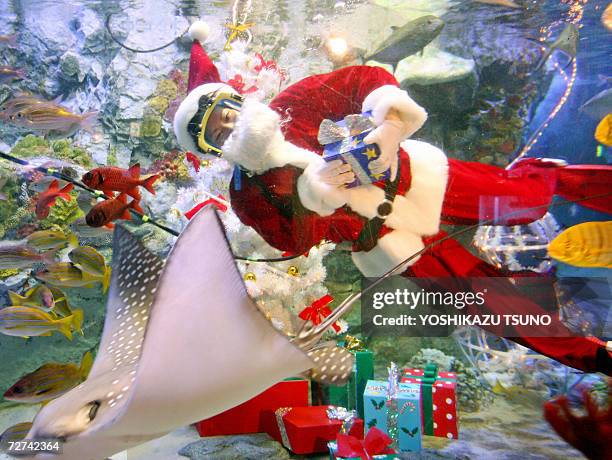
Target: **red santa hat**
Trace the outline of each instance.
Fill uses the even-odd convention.
[[[174,119],[174,130],[178,143],[184,150],[196,152],[198,147],[192,136],[188,131],[188,124],[198,111],[200,98],[204,95],[213,93],[219,90],[225,90],[229,92],[235,92],[232,87],[222,82],[218,70],[200,43],[205,41],[209,33],[209,25],[202,21],[196,21],[190,27],[188,32],[193,41],[190,57],[188,88],[188,94],[177,110]]]

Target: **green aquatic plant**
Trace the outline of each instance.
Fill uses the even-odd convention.
[[[17,142],[11,151],[11,155],[21,158],[44,156],[50,156],[57,159],[64,160],[80,165],[88,169],[93,167],[94,163],[91,156],[85,149],[73,145],[71,139],[63,139],[55,140],[50,142],[42,137],[29,134]]]
[[[178,91],[178,86],[173,80],[169,79],[162,79],[158,84],[154,93],[154,96],[162,97],[168,100],[171,100],[177,97]]]
[[[61,199],[57,199],[54,206],[50,208],[49,216],[39,222],[42,229],[49,229],[65,231],[71,223],[84,215],[83,211],[79,208],[77,200],[79,193],[74,191],[70,193],[71,199],[68,203]]]
[[[18,274],[21,271],[18,269],[3,269],[1,270],[0,271],[0,279],[5,279]]]
[[[28,216],[32,215],[32,210],[27,206],[21,206],[16,209],[7,219],[0,221],[0,238],[4,237],[8,231],[16,227],[20,224],[22,220]]]
[[[159,135],[161,131],[162,123],[162,118],[158,115],[150,115],[145,116],[142,121],[140,128],[140,136],[145,137],[155,137]]]
[[[52,142],[51,145],[54,153],[54,157],[57,158],[69,161],[89,169],[94,167],[94,163],[89,153],[85,149],[73,145],[69,139],[61,139]]]
[[[19,140],[11,150],[11,155],[21,158],[25,158],[48,155],[52,153],[53,151],[50,146],[49,142],[42,137],[29,134]]]
[[[114,146],[110,146],[107,156],[106,164],[110,166],[117,166],[118,162],[117,157],[117,148]]]
[[[168,108],[169,104],[169,100],[167,98],[160,96],[154,96],[147,101],[148,107],[150,111],[160,115],[164,113]]]

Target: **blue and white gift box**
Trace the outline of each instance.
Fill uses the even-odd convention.
[[[346,164],[350,164],[355,175],[355,180],[345,186],[350,188],[383,180],[387,180],[390,176],[390,169],[380,174],[373,174],[370,169],[371,162],[380,157],[381,152],[377,144],[365,144],[363,140],[375,127],[372,121],[370,111],[357,115],[349,115],[339,122],[333,122],[329,120],[323,120],[319,129],[318,141],[324,146],[323,159],[327,162],[339,160]]]
[[[421,390],[419,384],[409,383],[398,383],[395,397],[390,397],[388,389],[390,382],[369,380],[364,393],[364,428],[366,432],[374,426],[386,433],[395,441],[399,450],[417,452],[421,450],[421,406],[420,402]],[[387,402],[391,399],[391,405]],[[398,425],[394,428],[390,425]]]

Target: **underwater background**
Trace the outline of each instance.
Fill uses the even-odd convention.
[[[46,218],[36,216],[36,203],[51,181],[32,166],[51,168],[76,179],[96,166],[111,165],[126,168],[138,162],[144,174],[159,174],[155,196],[143,190],[141,206],[148,217],[177,232],[186,225],[185,213],[208,197],[226,197],[232,170],[222,159],[203,162],[197,170],[178,149],[172,128],[173,113],[186,91],[190,39],[183,34],[190,22],[200,17],[212,26],[206,49],[226,80],[240,76],[264,102],[303,77],[360,61],[338,63],[325,46],[331,37],[343,37],[352,48],[374,50],[397,26],[426,15],[437,15],[446,25],[421,54],[412,54],[399,63],[394,76],[429,113],[427,124],[414,136],[438,146],[450,157],[505,167],[519,156],[563,159],[572,164],[610,164],[610,149],[593,136],[602,119],[584,107],[587,101],[610,89],[612,18],[604,25],[605,0],[526,1],[377,0],[93,1],[0,0],[0,104],[22,93],[57,101],[74,113],[97,112],[94,129],[42,136],[40,131],[0,119],[0,151],[30,162],[26,167],[0,159],[0,236],[4,242],[19,241],[36,231],[49,230],[77,235],[80,244],[94,247],[110,265],[112,231],[87,227],[82,218],[96,202],[86,192],[71,191],[71,201],[58,200]],[[376,376],[384,378],[389,361],[416,368],[430,361],[459,374],[460,441],[427,438],[422,458],[568,459],[584,457],[556,435],[542,416],[542,402],[564,393],[576,402],[583,387],[604,398],[607,379],[598,375],[585,375],[478,330],[466,330],[448,338],[363,338],[375,354]],[[329,293],[337,304],[361,288],[361,278],[348,253],[329,244],[312,249],[307,257],[273,264],[238,263],[250,293],[274,325],[290,335],[296,329],[296,314],[313,301]],[[86,287],[61,287],[72,309],[85,312],[81,335],[75,329],[73,341],[60,334],[26,339],[0,334],[0,388],[4,392],[21,377],[47,362],[79,363],[87,350],[95,353],[103,327],[106,299],[101,281]],[[212,458],[291,458],[280,445],[259,435],[200,440],[194,429],[188,427],[130,451],[129,459]],[[578,329],[600,331],[600,339],[611,340],[609,281],[610,268],[580,268],[548,260],[543,269],[555,268],[557,277],[592,278],[597,295],[587,299],[561,293],[559,307]],[[249,257],[278,257],[281,253],[267,246],[254,231],[243,226],[231,210],[221,213],[234,253]],[[39,283],[32,274],[44,266],[43,262],[23,268],[0,269],[0,307],[10,306],[9,290],[22,295]],[[551,207],[551,233],[582,222],[610,220],[608,216],[572,203]],[[157,226],[136,219],[124,224],[158,255],[166,256],[176,238]],[[553,43],[569,22],[579,28],[578,52],[574,61],[558,50],[542,65],[543,49],[538,43]],[[18,422],[31,421],[40,406],[5,400],[0,401],[0,432]],[[258,53],[276,69],[263,81],[243,59]],[[527,266],[533,262],[531,249],[511,241],[507,250]],[[342,327],[352,335],[360,335],[360,310],[358,302]],[[249,31],[231,39],[225,23],[253,23]],[[484,258],[493,256],[479,252],[473,232],[460,237],[463,244]],[[68,262],[68,247],[58,257]],[[168,45],[156,52],[138,52]],[[519,231],[541,233],[538,227]],[[487,239],[486,227],[479,235]]]

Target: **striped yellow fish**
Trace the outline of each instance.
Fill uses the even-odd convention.
[[[572,265],[580,267],[599,267],[612,268],[612,221],[606,221],[604,222],[588,222],[576,225],[569,228],[564,231],[559,235],[549,244],[548,251],[549,256],[559,261]]]
[[[53,294],[49,288],[43,284],[39,284],[25,292],[24,297],[12,291],[9,291],[9,298],[12,306],[25,306],[38,308],[48,312],[53,310],[55,302]]]
[[[46,363],[34,371],[22,377],[3,394],[4,398],[8,400],[24,403],[39,403],[51,400],[65,393],[85,380],[93,364],[93,359],[90,352],[86,352],[83,357],[79,366],[72,363]]]
[[[612,144],[612,113],[605,116],[598,125],[596,129],[594,137],[600,143],[611,148]]]
[[[23,422],[12,426],[6,429],[0,436],[0,444],[4,445],[8,445],[9,442],[14,442],[22,440],[26,437],[31,428],[33,424],[32,422]]]
[[[71,251],[68,256],[71,261],[83,271],[95,276],[102,277],[110,277],[110,268],[106,264],[104,256],[91,246],[79,246]]]
[[[97,282],[102,283],[105,293],[108,288],[110,277],[106,274],[101,276],[92,274],[79,268],[71,262],[61,262],[46,266],[47,268],[35,274],[36,278],[47,283],[57,287],[94,287]]]
[[[71,232],[65,233],[61,231],[47,230],[43,230],[34,232],[26,237],[29,246],[33,247],[41,251],[54,250],[61,249],[67,246],[76,247],[78,246],[78,240],[75,234]]]
[[[72,328],[80,331],[83,319],[83,314],[82,310],[75,310],[72,315],[61,319],[55,319],[48,313],[36,308],[20,306],[13,306],[4,308],[0,310],[0,332],[7,335],[23,337],[38,336],[48,336],[55,332],[59,332],[72,341]]]

